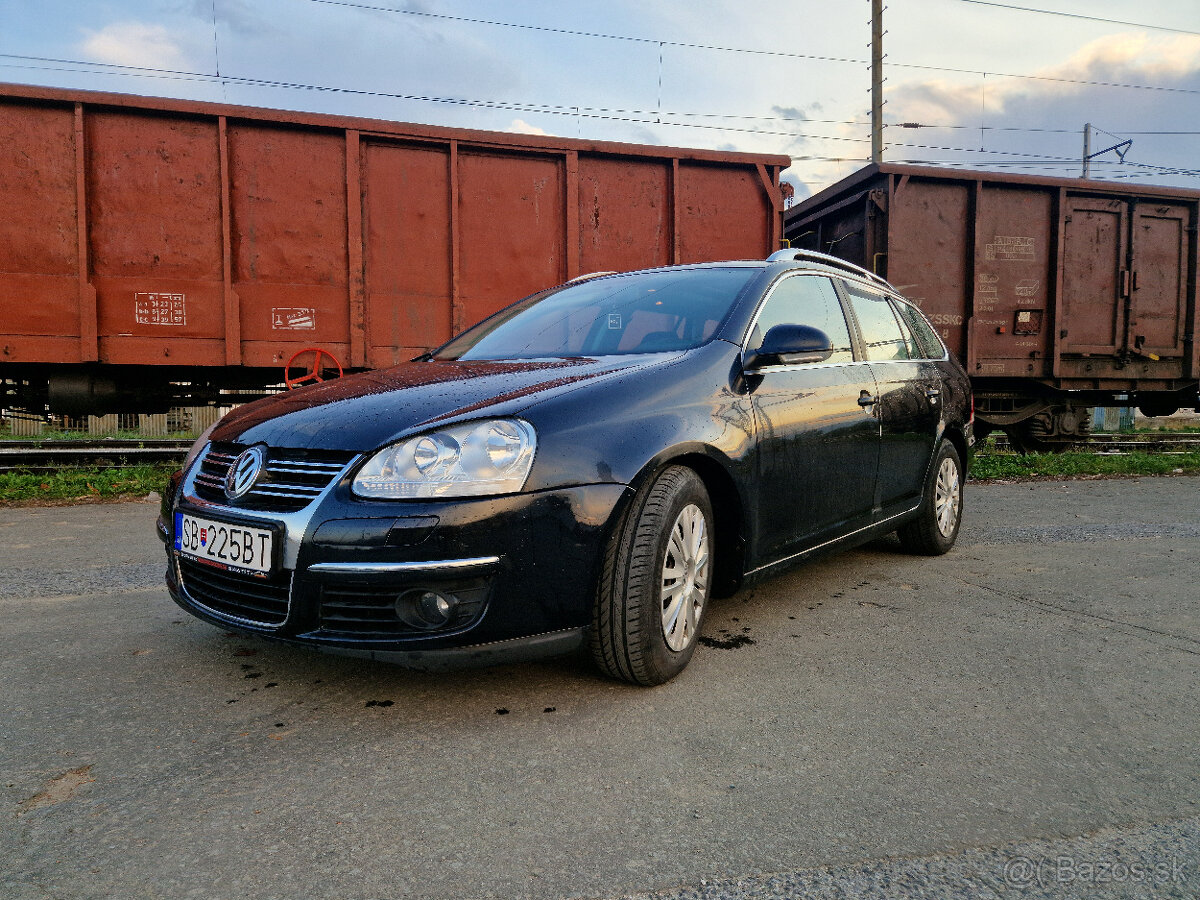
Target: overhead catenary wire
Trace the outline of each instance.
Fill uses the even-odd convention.
[[[1009,151],[898,142],[892,146],[966,153],[984,153],[1001,159],[988,159],[983,164],[993,168],[1072,168],[1078,165],[1077,160],[1046,155]],[[345,91],[405,99],[411,98],[475,105],[518,112],[534,111],[563,115],[577,115],[574,108],[550,109],[540,105],[524,104],[502,104],[492,101],[472,101],[459,98],[430,98],[339,88],[222,76],[227,79],[241,83],[260,84],[318,90]],[[794,131],[779,132],[753,129],[739,129],[695,123],[662,121],[655,123],[649,119],[610,115],[598,112],[578,114],[593,118],[677,127],[703,128],[775,136],[797,137]],[[1121,165],[1138,168],[1140,172],[1110,177],[1136,177],[1139,173],[1145,177],[1200,176],[1200,172],[1178,167],[1160,166],[1147,163],[1096,161],[1112,169]],[[865,163],[870,160],[865,156],[838,156],[818,154],[792,154],[793,162]],[[950,160],[916,159],[894,160],[903,163],[967,168],[976,163]],[[869,138],[809,135],[810,140],[834,140],[867,143]],[[176,77],[200,78],[210,80],[216,77],[202,73],[175,73]],[[157,75],[170,70],[154,70],[148,74]],[[1019,161],[1006,161],[1013,157],[1020,157]],[[57,71],[81,71],[77,69],[63,69]]]
[[[118,74],[126,76],[217,83],[235,83],[240,85],[365,96],[438,104],[472,106],[518,112],[530,112],[611,120],[771,135],[782,134],[811,139],[846,140],[869,140],[842,136],[808,135],[791,131],[779,132],[686,122],[660,121],[654,117],[665,116],[673,118],[840,125],[866,127],[870,124],[864,121],[832,119],[814,119],[801,116],[772,116],[663,110],[656,111],[615,107],[597,107],[413,94],[191,71],[19,54],[0,53],[1,58],[56,65],[0,64],[6,68],[88,74]],[[980,126],[890,122],[883,127],[894,129],[980,130]],[[982,126],[985,132],[1075,134],[1077,129],[1026,128],[1017,126]],[[1124,134],[1138,136],[1187,136],[1200,134],[1192,130],[1121,130]]]
[[[226,75],[219,76],[222,82],[244,85],[335,93],[457,105],[509,111],[586,118],[670,127],[701,129],[739,133],[856,143],[869,143],[869,138],[803,134],[792,130],[780,131],[741,128],[692,122],[677,122],[655,117],[651,111],[580,107],[416,95]],[[216,83],[218,76],[208,73],[130,66],[51,58],[22,56],[0,53],[0,57],[59,63],[73,68],[41,66],[14,66],[20,68],[92,74],[104,74],[118,68],[123,75]],[[1004,158],[1020,157],[1020,162],[1004,162],[999,159],[988,159],[985,164],[994,167],[1019,167],[1036,168],[1044,161],[1062,166],[1077,165],[1077,161],[1061,157],[1012,151],[900,142],[893,142],[891,146],[965,153],[981,153]],[[868,156],[792,155],[793,162],[868,162]],[[1190,170],[1129,162],[1125,164],[1158,169],[1160,175],[1193,175]],[[928,164],[934,164],[927,160],[906,160]],[[719,116],[719,114],[698,114],[704,116]],[[615,115],[626,111],[632,115]],[[667,117],[675,113],[663,112]]]
[[[87,74],[104,74],[210,83],[234,83],[247,86],[280,88],[486,108],[518,112],[534,112],[552,115],[579,116],[612,120],[753,133],[794,135],[799,137],[844,141],[869,140],[842,136],[803,135],[791,130],[784,132],[757,131],[703,123],[658,121],[659,116],[747,121],[789,122],[867,127],[869,123],[851,120],[818,119],[790,116],[759,116],[662,110],[664,111],[479,99],[393,92],[201,72],[4,53],[0,57],[53,65],[0,64],[7,68]]]
[[[230,75],[218,69],[217,74],[148,67],[125,66],[81,60],[1,54],[0,57],[49,65],[0,65],[4,67],[216,83],[262,88],[319,92],[535,114],[772,137],[785,137],[807,142],[867,143],[870,139],[841,134],[823,134],[759,127],[754,124],[837,125],[865,129],[869,123],[846,119],[811,119],[802,115],[756,115],[538,103],[385,91]],[[469,24],[520,29],[596,39],[732,53],[741,53],[833,63],[865,63],[866,59],[697,43],[452,15],[353,0],[305,0],[322,5]],[[1109,87],[1200,94],[1200,90],[1162,85],[1063,78],[1054,76],[994,72],[889,61],[892,67]],[[1063,157],[1014,151],[896,142],[893,147],[970,154],[987,154],[985,165],[1036,166],[1036,160],[1053,162]],[[981,133],[1074,134],[1076,129],[1028,128],[1013,126],[936,125],[923,123],[891,122],[885,128],[978,129]],[[1188,130],[1119,130],[1125,135],[1196,135],[1200,132]],[[854,161],[857,157],[793,156],[797,160]],[[1191,169],[1162,167],[1158,171],[1191,175]],[[214,22],[214,57],[218,60]],[[731,123],[745,123],[756,127],[745,127]],[[1023,162],[1001,162],[1016,159]]]
[[[1154,24],[1126,21],[1100,17],[1065,11],[1029,7],[997,2],[993,0],[960,0],[960,2],[1003,9],[1089,21],[1100,23],[1171,32],[1192,35],[1200,35],[1200,31],[1172,27]]]
[[[655,38],[562,28],[550,26],[451,15],[416,9],[407,9],[350,0],[308,0],[310,3],[466,23],[608,40],[730,53],[739,53],[824,62],[832,62],[860,65],[869,64],[870,60],[866,58],[829,56],[756,48],[704,44]],[[1200,94],[1200,89],[1076,79],[1055,76],[999,72],[922,64],[888,61],[891,67],[1018,79],[1026,79],[1093,86]]]
[[[897,129],[918,129],[988,131],[1039,134],[1063,134],[1078,135],[1080,130],[1076,128],[1036,128],[1032,127],[954,124],[938,124],[906,121],[908,122],[885,122],[883,127]],[[1194,130],[1136,130],[1118,129],[1123,135],[1148,136],[1191,136],[1200,135],[1200,131]]]
[[[86,74],[113,74],[126,76],[215,83],[219,81],[254,87],[267,87],[377,97],[382,98],[496,109],[515,112],[534,112],[552,115],[579,116],[619,121],[736,131],[747,130],[699,123],[655,121],[653,117],[660,114],[651,111],[507,101],[411,94],[226,75],[218,76],[208,73],[140,67],[72,60],[32,57],[0,53],[0,57],[39,60],[60,65],[25,65],[0,63],[0,67],[44,71]],[[688,117],[726,118],[718,114],[699,114],[665,111],[661,115]],[[862,123],[834,120],[786,119],[792,121],[831,124],[866,125]],[[845,140],[866,140],[835,136],[810,136],[814,139]],[[757,118],[772,120],[771,117],[731,117],[744,119]],[[763,133],[796,134],[792,131]]]
[[[377,12],[383,12],[462,23],[502,27],[580,37],[712,51],[750,54],[786,58],[855,64],[860,64],[867,61],[857,58],[798,53],[789,51],[732,47],[608,33],[502,21],[429,12],[425,10],[397,8],[389,6],[344,0],[308,0],[312,3]]]
[[[455,22],[519,29],[600,39],[715,51],[778,56],[806,60],[863,64],[865,59],[696,43],[583,30],[453,15],[347,0],[307,0],[318,4]],[[608,117],[612,114],[650,116],[650,111],[582,107],[430,96],[327,86],[275,80],[235,77],[231,79],[241,84],[375,96],[413,101],[474,106],[503,109],[512,111],[599,117]],[[1108,82],[1016,73],[998,73],[891,61],[889,66],[1014,78],[1023,78],[1086,85],[1200,94],[1200,90],[1159,85],[1142,85],[1123,82]],[[213,77],[206,73],[129,66],[0,53],[0,57],[36,60],[71,65],[93,65],[126,70],[161,73],[163,78],[207,80]],[[817,120],[784,116],[754,116],[759,121],[802,121],[817,124],[868,125],[848,120]],[[686,112],[662,112],[673,117],[733,119],[732,115]],[[1068,130],[1002,128],[983,126],[980,130],[1026,131],[1030,133],[1068,133]],[[1145,132],[1129,131],[1128,134],[1193,134],[1197,132]],[[977,126],[937,126],[960,129]],[[895,123],[886,123],[886,127],[906,127]],[[216,78],[225,83],[218,68]],[[655,120],[648,124],[669,124]]]

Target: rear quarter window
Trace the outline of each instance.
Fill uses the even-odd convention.
[[[891,303],[884,295],[868,291],[848,283],[847,288],[868,359],[874,361],[905,360],[910,358],[910,342],[902,330]]]
[[[902,320],[918,343],[923,357],[929,359],[942,359],[946,354],[946,350],[937,333],[922,313],[911,305],[903,301],[897,301],[895,304]]]

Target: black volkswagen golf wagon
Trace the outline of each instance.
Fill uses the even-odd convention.
[[[523,299],[413,362],[305,387],[238,407],[197,440],[165,499],[157,530],[166,543],[168,588],[180,607],[225,629],[422,668],[497,662],[587,649],[609,675],[646,686],[666,682],[688,665],[710,601],[815,553],[854,545],[894,531],[909,552],[940,555],[952,547],[959,529],[973,413],[968,379],[920,311],[874,274],[820,254],[785,249],[765,260],[710,263],[588,276]]]

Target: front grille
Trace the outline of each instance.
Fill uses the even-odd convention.
[[[195,479],[196,494],[203,499],[232,507],[275,512],[293,512],[303,508],[319,495],[354,457],[353,453],[285,448],[268,448],[264,468],[251,490],[240,499],[229,501],[224,490],[225,479],[236,458],[248,447],[238,444],[212,443],[203,459]]]
[[[444,593],[454,595],[459,601],[451,621],[438,629],[417,628],[400,619],[396,611],[396,602],[400,594],[417,586],[353,584],[325,585],[321,591],[320,625],[321,631],[363,637],[387,637],[428,634],[461,630],[477,621],[481,616],[487,599],[488,583],[485,579],[477,578],[429,586]]]
[[[286,620],[289,606],[291,572],[281,571],[265,579],[237,574],[180,557],[178,563],[181,585],[185,593],[198,604],[214,612],[252,623],[268,626],[279,626]]]

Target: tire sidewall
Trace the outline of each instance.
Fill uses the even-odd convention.
[[[944,440],[935,459],[933,468],[926,491],[924,515],[927,519],[930,535],[939,552],[944,553],[951,549],[955,543],[961,526],[964,504],[964,482],[962,461],[956,447],[949,440]],[[953,530],[949,536],[944,535],[938,526],[936,503],[937,482],[943,462],[948,458],[953,460],[956,466],[959,489],[959,498]]]
[[[640,604],[642,634],[646,636],[645,659],[656,681],[667,681],[685,668],[694,653],[711,600],[715,555],[714,517],[708,494],[698,476],[689,469],[683,469],[684,475],[671,491],[660,522],[651,560],[651,577],[645,580]],[[682,510],[690,504],[696,505],[703,513],[708,539],[709,573],[705,596],[695,630],[686,646],[681,651],[674,651],[667,644],[663,628],[661,592],[662,573],[672,529]]]

